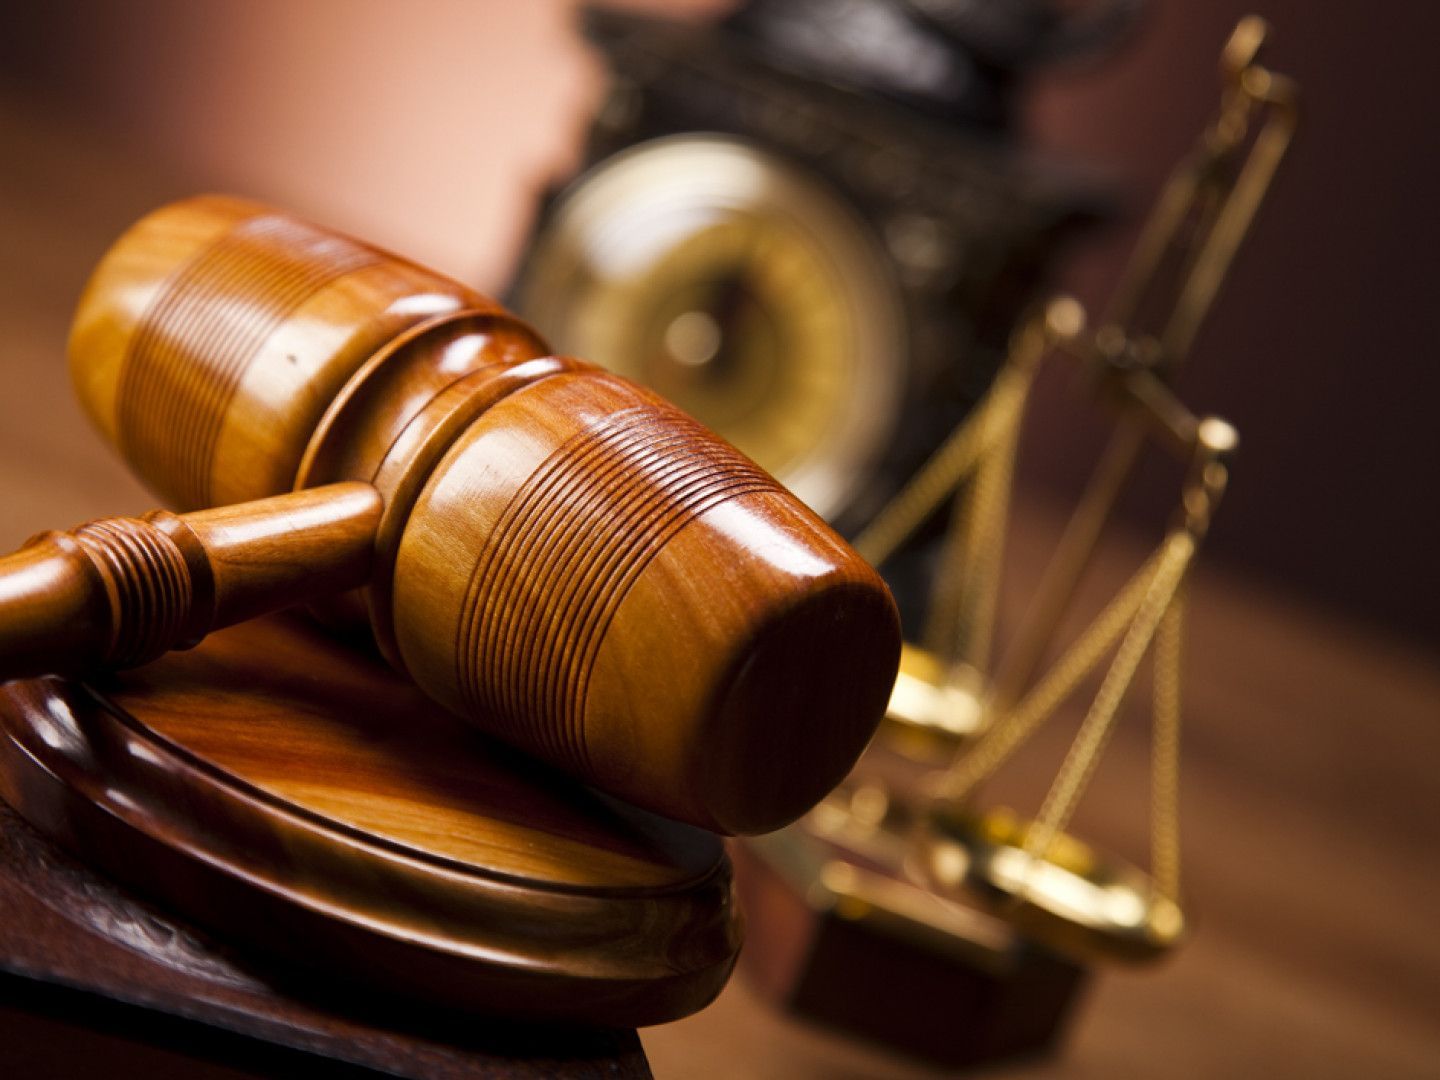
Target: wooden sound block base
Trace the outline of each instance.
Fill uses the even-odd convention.
[[[460,1023],[445,1023],[423,1006],[365,1008],[362,1002],[330,1003],[287,992],[249,961],[196,927],[153,906],[53,846],[0,802],[0,1021],[0,1077],[33,1079],[102,1076],[112,1080],[234,1080],[251,1077],[303,1077],[307,1080],[376,1080],[379,1076],[424,1080],[637,1080],[651,1075],[633,1031],[523,1025],[468,1016]]]
[[[630,1027],[693,1013],[716,996],[732,968],[740,941],[729,864],[717,838],[616,802],[499,746],[445,714],[381,664],[297,619],[269,619],[239,626],[141,669],[86,682],[47,678],[0,686],[0,795],[44,834],[120,880],[225,937],[258,951],[270,969],[321,988],[353,987],[450,1012]]]

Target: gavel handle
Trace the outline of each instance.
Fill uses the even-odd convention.
[[[238,505],[178,515],[159,510],[138,518],[104,518],[65,532],[43,532],[13,554],[0,559],[0,680],[140,665],[172,649],[194,646],[210,631],[268,612],[367,584],[383,499],[371,485],[353,482],[330,485]]]

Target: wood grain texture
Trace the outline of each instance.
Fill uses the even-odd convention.
[[[238,199],[208,195],[171,205],[141,219],[111,249],[92,275],[75,316],[69,343],[72,377],[90,417],[144,480],[172,507],[185,510],[278,494],[291,488],[300,459],[323,412],[355,371],[381,346],[413,325],[458,309],[499,312],[497,305],[463,286],[375,248]]]
[[[214,451],[241,380],[267,338],[310,297],[332,281],[377,262],[375,254],[355,245],[342,244],[295,221],[259,216],[243,222],[177,271],[142,316],[122,362],[116,406],[121,449],[142,475],[163,475],[170,462],[179,467],[166,478],[177,504],[211,506]]]
[[[333,623],[368,623],[383,654],[434,698],[572,774],[646,807],[720,832],[764,832],[795,818],[837,783],[862,750],[883,708],[898,659],[898,620],[884,583],[829,527],[742,455],[651,393],[571,358],[552,357],[540,336],[491,302],[393,256],[253,204],[207,196],[156,210],[117,242],[91,279],[71,335],[71,365],[86,408],[146,480],[182,508],[339,481],[369,484],[383,502],[368,579],[334,580],[320,614]],[[265,578],[260,559],[235,548],[249,575]],[[323,592],[292,577],[295,600]]]
[[[283,966],[358,980],[377,991],[484,1014],[629,1026],[671,1019],[705,1005],[724,983],[740,944],[728,863],[717,838],[606,799],[455,724],[401,678],[299,622],[261,620],[215,635],[196,650],[84,686],[56,679],[9,683],[0,692],[0,794],[40,829],[129,883],[275,958]]]

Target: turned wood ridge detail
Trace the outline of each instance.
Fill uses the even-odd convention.
[[[209,196],[164,207],[135,225],[101,261],[79,306],[70,341],[72,376],[91,419],[173,510],[89,523],[67,533],[45,533],[0,563],[0,678],[141,664],[257,613],[308,602],[329,623],[367,627],[387,660],[451,710],[594,785],[648,808],[725,833],[771,830],[804,812],[848,771],[882,712],[899,653],[898,618],[880,578],[825,524],[741,454],[650,392],[575,359],[554,356],[534,331],[487,298],[390,254],[241,200]]]
[[[173,649],[192,647],[212,631],[264,613],[366,582],[382,504],[379,493],[367,484],[345,483],[230,507],[179,515],[161,509],[138,518],[118,517],[93,521],[66,532],[44,532],[0,564],[0,679],[139,666]]]

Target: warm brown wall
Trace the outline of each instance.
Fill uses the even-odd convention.
[[[120,135],[211,184],[265,198],[375,239],[470,280],[501,281],[527,221],[532,189],[573,155],[600,73],[570,29],[568,4],[516,4],[437,0],[415,3],[261,0],[143,0],[103,3],[62,0],[20,8],[18,31],[0,51],[11,82],[47,99],[47,104],[107,135]]]
[[[1215,53],[1237,15],[1256,8],[1276,24],[1272,65],[1299,78],[1306,95],[1305,128],[1199,348],[1184,390],[1197,407],[1231,417],[1246,439],[1237,479],[1214,538],[1214,555],[1385,623],[1440,641],[1439,594],[1430,561],[1440,539],[1431,499],[1440,488],[1440,437],[1431,406],[1440,387],[1427,318],[1438,218],[1428,203],[1440,186],[1440,162],[1429,127],[1440,98],[1433,54],[1440,33],[1440,8],[1424,3],[1362,4],[1296,0],[1179,2],[1157,3],[1134,44],[1095,71],[1048,76],[1039,82],[1028,116],[1037,142],[1105,166],[1125,181],[1140,209],[1213,108]],[[539,185],[571,163],[600,72],[570,31],[571,3],[341,0],[138,0],[104,3],[11,4],[0,40],[0,90],[48,116],[132,147],[196,185],[223,187],[270,199],[381,241],[492,289],[503,283]],[[1046,385],[1024,469],[1029,484],[1066,489],[1078,479],[1077,433],[1053,378]],[[1074,262],[1066,279],[1084,298],[1103,300],[1130,237],[1121,229]],[[1168,502],[1171,484],[1158,468],[1136,503],[1138,515],[1153,521]],[[714,9],[724,0],[650,6]]]

